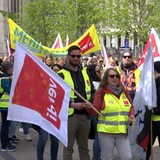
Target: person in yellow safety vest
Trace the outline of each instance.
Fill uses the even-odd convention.
[[[136,90],[136,89],[138,85],[140,76],[140,71],[137,66],[133,61],[133,59],[131,51],[124,51],[122,54],[122,61],[120,65],[120,66],[117,67],[117,69],[121,76],[121,82],[125,88],[129,93],[132,101],[132,103],[135,96]],[[133,158],[134,159],[138,158],[134,156],[136,155],[135,153],[136,147],[135,143],[136,143],[134,134],[135,134],[132,130],[130,124],[128,127],[128,134],[131,147]]]
[[[132,57],[132,55],[130,51],[124,51],[126,52],[122,53],[122,61],[120,65],[121,66],[117,66],[117,69],[121,76],[121,81],[124,86],[126,90],[128,90],[129,93],[131,97],[132,101],[133,101],[135,94],[137,86],[138,86],[140,74],[140,70],[138,68],[136,64],[134,64]]]
[[[9,97],[11,86],[11,78],[13,70],[13,66],[12,62],[8,61],[3,61],[1,65],[1,69],[0,88],[0,92],[1,96],[0,101],[1,121],[2,122],[1,127],[1,151],[14,151],[16,148],[16,146],[14,146],[9,142],[9,138],[8,137],[10,121],[7,120],[8,107]]]
[[[158,137],[159,148],[160,146],[160,61],[156,61],[155,63],[154,61],[154,71],[156,84],[157,98],[157,107],[155,108],[153,108],[152,123],[152,130],[151,128],[152,136],[152,145],[153,145],[157,137]],[[151,152],[151,139],[150,137],[147,150],[146,159],[147,160],[149,160]]]
[[[118,71],[114,68],[108,68],[104,73],[104,75],[96,92],[94,96],[93,105],[102,115],[97,115],[92,109],[88,109],[89,112],[98,116],[97,129],[101,151],[101,155],[103,160],[113,160],[113,153],[115,145],[120,155],[120,159],[125,160],[132,160],[131,148],[130,145],[127,132],[127,127],[129,122],[133,122],[135,120],[134,113],[134,108],[133,108],[131,100],[128,93],[127,92],[124,88],[120,81],[120,75]]]
[[[90,160],[88,146],[88,137],[90,129],[90,118],[89,114],[86,110],[85,108],[87,104],[72,90],[71,89],[70,96],[70,101],[68,113],[69,117],[68,118],[68,146],[63,148],[63,160],[72,160],[73,148],[73,146],[76,139],[79,151],[80,160]],[[84,98],[89,101],[91,100],[95,90],[89,74],[87,71],[86,67],[84,68],[82,67],[81,60],[81,50],[78,46],[74,45],[69,47],[67,57],[68,62],[64,65],[64,66],[58,73],[59,76],[63,78],[66,82]]]

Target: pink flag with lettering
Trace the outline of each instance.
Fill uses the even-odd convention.
[[[12,85],[11,89],[9,106],[7,119],[16,121],[25,122],[38,125],[49,133],[55,136],[67,147],[68,135],[67,131],[68,111],[69,101],[70,97],[70,93],[71,87],[65,82],[54,72],[48,67],[40,60],[27,50],[21,45],[17,43],[16,50],[14,66],[13,75]]]

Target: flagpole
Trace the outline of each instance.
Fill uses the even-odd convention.
[[[89,103],[89,101],[88,101],[78,93],[75,89],[71,88],[84,102]],[[91,103],[91,107],[99,116],[103,117],[103,116]]]

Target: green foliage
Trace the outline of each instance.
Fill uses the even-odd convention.
[[[22,28],[36,40],[49,47],[53,44],[58,33],[59,32],[62,38],[63,44],[65,44],[66,35],[69,35],[70,41],[73,42],[78,38],[93,24],[95,24],[99,35],[106,35],[110,36],[115,35],[124,35],[128,34],[129,37],[134,39],[138,37],[140,44],[144,44],[152,27],[156,28],[156,32],[160,32],[160,18],[159,14],[160,8],[160,0],[62,0],[34,0],[25,4],[22,9],[23,14],[20,18]]]
[[[160,1],[158,0],[148,0],[150,1],[142,0],[106,0],[107,12],[108,13],[106,19],[104,24],[103,22],[103,26],[108,26],[108,30],[105,32],[109,35],[114,35],[112,34],[121,35],[125,35],[127,32],[130,38],[136,38],[132,36],[136,34],[142,46],[144,42],[146,42],[149,33],[152,27],[160,29],[160,24],[158,23],[160,20],[159,12],[160,10]]]
[[[105,16],[104,12],[104,8],[102,7],[105,0],[68,0],[61,2],[63,1],[54,0],[56,1],[48,0],[34,0],[33,2],[29,2],[24,5],[22,9],[23,11],[21,24],[23,29],[29,34],[36,40],[49,47],[52,45],[59,31],[59,34],[60,32],[62,39],[64,45],[65,43],[66,35],[69,35],[71,42],[74,41],[82,35],[93,23],[96,24],[103,22],[104,16]]]
[[[16,20],[19,15],[18,13],[9,13],[5,11],[1,10],[0,11],[0,15],[1,13],[3,17],[11,18],[11,19],[16,21]]]

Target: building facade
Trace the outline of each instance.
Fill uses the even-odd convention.
[[[2,58],[8,55],[7,47],[6,42],[7,38],[8,40],[9,33],[8,20],[6,15],[8,14],[6,13],[20,13],[21,11],[21,6],[23,5],[24,1],[24,0],[5,0],[0,0],[0,36],[1,34],[0,39],[0,57],[2,57]],[[26,1],[30,2],[32,0],[25,0]]]

